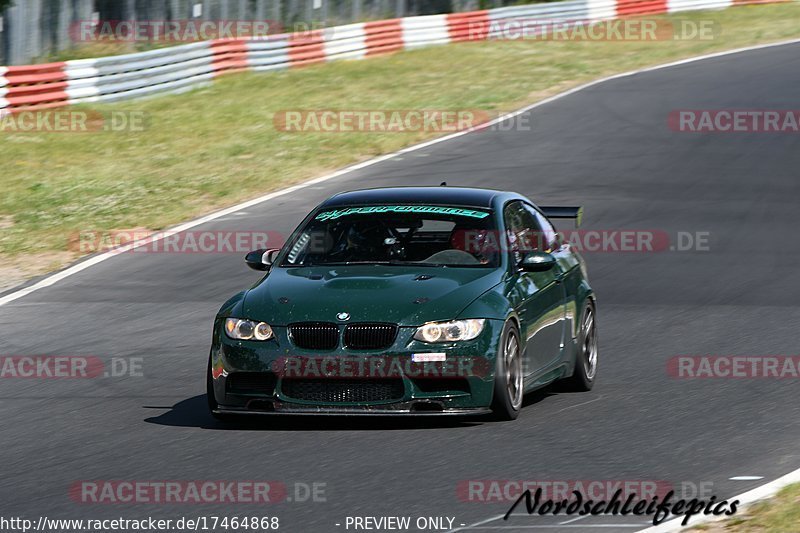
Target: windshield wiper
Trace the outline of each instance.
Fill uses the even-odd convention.
[[[340,266],[374,265],[389,266],[405,266],[428,267],[453,268],[462,267],[475,267],[488,266],[483,264],[460,264],[420,262],[414,261],[392,260],[387,261],[383,260],[376,260],[372,261],[352,261],[320,262],[308,263],[297,265],[290,265],[294,267],[317,267]]]
[[[410,261],[405,261],[401,262],[394,262],[390,264],[396,265],[411,266],[429,267],[452,268],[466,268],[489,267],[489,265],[482,263],[443,263],[422,262]]]
[[[394,264],[390,261],[339,261],[335,262],[317,262],[312,264],[304,265],[305,266],[339,266],[362,265],[387,265]]]

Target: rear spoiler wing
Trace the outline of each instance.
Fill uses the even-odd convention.
[[[574,219],[576,228],[580,226],[582,221],[583,210],[582,206],[575,206],[571,207],[565,206],[549,206],[545,207],[540,207],[540,209],[548,219]]]

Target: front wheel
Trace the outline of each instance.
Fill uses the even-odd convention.
[[[509,321],[504,326],[496,359],[494,394],[492,408],[494,417],[500,420],[512,420],[517,418],[523,401],[523,391],[522,353],[519,330],[513,322]]]
[[[598,360],[597,326],[595,320],[595,310],[592,302],[588,300],[581,317],[581,325],[578,340],[578,347],[573,375],[565,380],[565,384],[568,390],[579,392],[586,392],[593,388],[597,372]]]

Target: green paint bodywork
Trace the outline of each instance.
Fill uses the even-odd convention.
[[[575,364],[579,314],[593,294],[586,278],[584,260],[566,245],[553,253],[559,266],[547,272],[520,272],[510,253],[503,253],[499,268],[422,267],[407,265],[371,265],[280,267],[284,249],[269,272],[250,289],[237,294],[224,304],[215,319],[211,355],[214,395],[220,407],[230,411],[245,410],[253,399],[268,399],[278,412],[414,412],[413,405],[434,400],[445,413],[484,413],[492,403],[495,367],[501,333],[506,320],[517,322],[524,345],[523,368],[526,392],[571,375]],[[356,361],[383,356],[409,359],[413,353],[445,353],[448,360],[482,361],[485,372],[467,377],[468,389],[424,391],[414,379],[403,377],[405,393],[401,401],[386,402],[319,404],[290,399],[282,394],[281,379],[277,379],[274,394],[268,397],[258,393],[229,393],[225,382],[233,372],[262,372],[269,375],[289,357],[343,358]],[[349,350],[340,346],[332,351],[301,350],[293,346],[286,327],[293,322],[337,322],[337,313],[350,313],[349,323],[366,322],[398,323],[400,330],[391,348],[377,351]],[[486,318],[484,329],[475,340],[445,344],[431,344],[412,339],[417,327],[427,322],[461,319]],[[226,316],[268,322],[276,335],[269,341],[240,341],[229,338],[222,329]],[[497,217],[496,225],[504,232],[503,207],[508,201],[526,199],[510,192],[496,196],[490,216]],[[330,209],[312,212],[306,220]],[[434,276],[429,279],[417,280],[421,274]]]

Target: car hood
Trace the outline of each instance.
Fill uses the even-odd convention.
[[[501,271],[489,268],[456,268],[370,265],[366,266],[275,268],[258,284],[247,292],[244,298],[242,309],[247,318],[264,321],[278,326],[301,321],[316,321],[337,322],[337,313],[349,313],[351,322],[371,321],[396,323],[407,326],[415,326],[430,321],[454,319],[470,303],[502,280]]]

